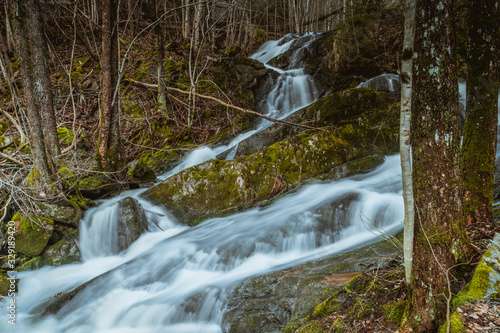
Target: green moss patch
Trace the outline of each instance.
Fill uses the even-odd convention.
[[[59,127],[57,130],[57,132],[58,138],[61,144],[65,145],[69,145],[73,142],[74,138],[74,133],[69,129],[65,127]]]
[[[29,216],[22,216],[18,214],[12,220],[16,222],[16,231],[15,235],[16,243],[16,251],[30,257],[35,257],[42,253],[46,246],[52,234],[54,225],[54,221],[43,217],[38,217],[33,214]]]

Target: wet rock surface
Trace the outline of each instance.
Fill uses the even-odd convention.
[[[313,127],[319,127],[340,125],[356,117],[369,110],[386,108],[388,104],[386,103],[385,95],[377,93],[371,89],[367,88],[358,89],[354,88],[339,92],[330,94],[320,99],[314,103],[300,110],[285,118],[286,121],[297,124],[306,124]],[[304,128],[282,124],[274,124],[269,127],[240,142],[235,156],[237,157],[251,154],[266,147],[304,131]],[[223,158],[226,156],[219,156]]]
[[[370,268],[379,267],[384,267],[390,259],[400,254],[399,250],[384,241],[333,257],[311,262],[288,269],[246,279],[236,286],[223,319],[223,332],[232,333],[255,332],[264,333],[281,332],[290,321],[298,320],[306,316],[319,303],[348,282],[353,277]]]
[[[118,238],[118,250],[122,251],[128,248],[130,244],[139,238],[142,234],[148,230],[147,219],[144,211],[142,207],[136,199],[129,197],[123,199],[119,202],[117,230]]]

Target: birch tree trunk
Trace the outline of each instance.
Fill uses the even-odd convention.
[[[416,0],[405,0],[404,4],[405,22],[403,48],[403,57],[401,71],[401,105],[400,128],[400,150],[402,174],[404,206],[405,211],[404,228],[404,254],[405,276],[408,289],[412,290],[413,264],[413,247],[414,225],[414,208],[411,157],[410,130],[410,125],[412,101],[412,74],[413,54],[415,30],[415,12]]]
[[[462,161],[465,200],[463,205],[464,213],[469,223],[485,222],[490,225],[494,223],[492,210],[497,130],[499,67],[498,53],[499,49],[499,0],[468,0],[468,35],[466,116],[464,127],[464,138],[461,155]]]
[[[183,37],[188,40],[191,36],[191,22],[190,24],[191,19],[190,10],[190,5],[189,7],[190,1],[188,0],[183,0],[183,6],[185,6],[183,9]]]
[[[462,194],[459,161],[460,145],[456,48],[451,0],[417,0],[415,40],[415,51],[416,55],[413,65],[413,88],[411,121],[413,181],[416,216],[413,257],[414,279],[412,298],[413,317],[413,329],[418,332],[426,332],[435,331],[444,320],[447,312],[447,301],[451,296],[450,284],[451,274],[457,273],[456,265],[467,263],[472,251],[465,229],[464,219],[462,213]]]
[[[166,78],[165,66],[166,60],[165,48],[166,38],[166,27],[163,18],[162,21],[156,26],[157,34],[158,60],[158,102],[160,106],[159,110],[164,115],[168,117],[167,101]],[[159,18],[166,10],[165,5],[165,1],[160,5],[161,11],[159,12],[157,11],[156,18]]]

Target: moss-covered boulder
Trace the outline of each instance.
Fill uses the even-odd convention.
[[[77,227],[80,219],[82,215],[82,211],[79,205],[71,200],[65,200],[60,202],[56,202],[42,201],[37,203],[44,216],[45,216],[59,223],[67,224],[72,226]]]
[[[337,256],[303,264],[296,267],[259,276],[247,278],[238,285],[231,296],[228,306],[228,311],[224,314],[222,326],[224,332],[232,333],[249,332],[283,332],[285,326],[289,328],[288,332],[296,332],[292,328],[301,324],[303,318],[312,313],[316,313],[316,317],[328,316],[338,304],[337,300],[328,303],[329,296],[336,293],[349,281],[370,266],[384,267],[389,259],[401,253],[397,249],[387,242],[383,241]],[[321,330],[314,330],[311,332],[325,332]],[[317,328],[323,328],[319,324]],[[314,325],[313,321],[308,323]]]
[[[500,233],[497,233],[492,242],[476,267],[472,279],[452,302],[454,312],[450,317],[450,332],[469,332],[464,325],[466,320],[462,318],[462,311],[458,311],[460,307],[465,307],[469,304],[484,300],[496,302],[500,301]],[[446,322],[439,328],[439,333],[443,333],[447,332],[447,324]]]
[[[336,134],[328,132],[306,132],[280,142],[253,154],[230,161],[211,160],[183,171],[171,177],[142,194],[142,197],[156,204],[166,207],[182,223],[191,225],[211,217],[220,216],[252,206],[259,202],[285,192],[312,178],[323,179],[334,179],[367,171],[383,162],[383,156],[380,150],[372,144],[374,137],[369,133],[371,129],[358,125],[350,124],[338,129]]]
[[[123,185],[119,183],[110,183],[110,179],[103,174],[91,173],[80,180],[76,185],[79,193],[85,198],[94,200],[109,196],[120,191],[123,187]]]
[[[67,229],[64,233],[63,237],[53,245],[47,247],[41,256],[36,257],[28,261],[18,268],[19,271],[33,270],[38,269],[44,266],[59,266],[76,262],[80,260],[80,251],[77,244],[78,238],[78,231],[75,229]]]
[[[398,115],[394,110],[388,109],[388,102],[385,94],[376,92],[369,88],[354,88],[343,91],[329,94],[321,98],[314,103],[300,110],[285,118],[286,121],[298,124],[307,123],[307,125],[315,127],[334,126],[340,126],[356,118],[357,122],[368,123],[370,118],[377,117],[373,122],[383,125],[382,120],[385,118],[389,120],[384,124],[392,130],[397,127]],[[274,124],[269,127],[240,142],[236,156],[237,157],[250,154],[303,131],[304,128],[280,124]],[[366,116],[361,117],[362,113]]]
[[[146,232],[148,229],[147,219],[144,211],[142,207],[136,199],[129,197],[127,197],[118,202],[119,207],[118,212],[117,234],[118,236],[118,250],[121,251],[129,247],[129,245],[140,237],[142,233]]]
[[[168,208],[181,223],[194,224],[206,218],[224,215],[253,206],[257,203],[283,193],[310,179],[333,179],[369,170],[382,162],[384,154],[392,153],[397,150],[399,111],[397,107],[386,102],[385,94],[375,92],[367,87],[331,94],[301,111],[305,119],[315,119],[318,125],[330,124],[331,132],[324,131],[320,132],[309,131],[290,137],[264,148],[273,141],[289,135],[286,130],[301,132],[293,128],[273,127],[278,134],[272,138],[258,137],[252,144],[241,142],[243,151],[250,154],[246,156],[240,156],[232,161],[221,161],[213,160],[186,170],[166,180],[142,194],[145,199]]]
[[[29,257],[35,257],[41,254],[44,250],[53,232],[54,224],[53,220],[42,217],[38,217],[33,214],[26,216],[21,216],[18,212],[12,219],[15,223],[15,227],[16,251]]]

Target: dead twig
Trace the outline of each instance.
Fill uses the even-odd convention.
[[[16,159],[10,156],[0,152],[0,157],[10,161],[22,167],[26,167],[26,166],[23,162]]]
[[[215,97],[204,95],[194,92],[194,93],[171,87],[165,87],[170,91],[174,91],[186,95],[193,94],[201,98],[211,100],[216,102],[222,105],[236,110],[247,114],[251,114],[262,118],[277,124],[283,124],[309,129],[323,131],[328,131],[328,130],[321,128],[314,127],[290,122],[284,120],[280,120],[268,117],[255,111],[242,108],[225,102]],[[131,79],[126,80],[136,85],[137,85],[152,89],[158,89],[158,85],[156,84],[145,83]]]

